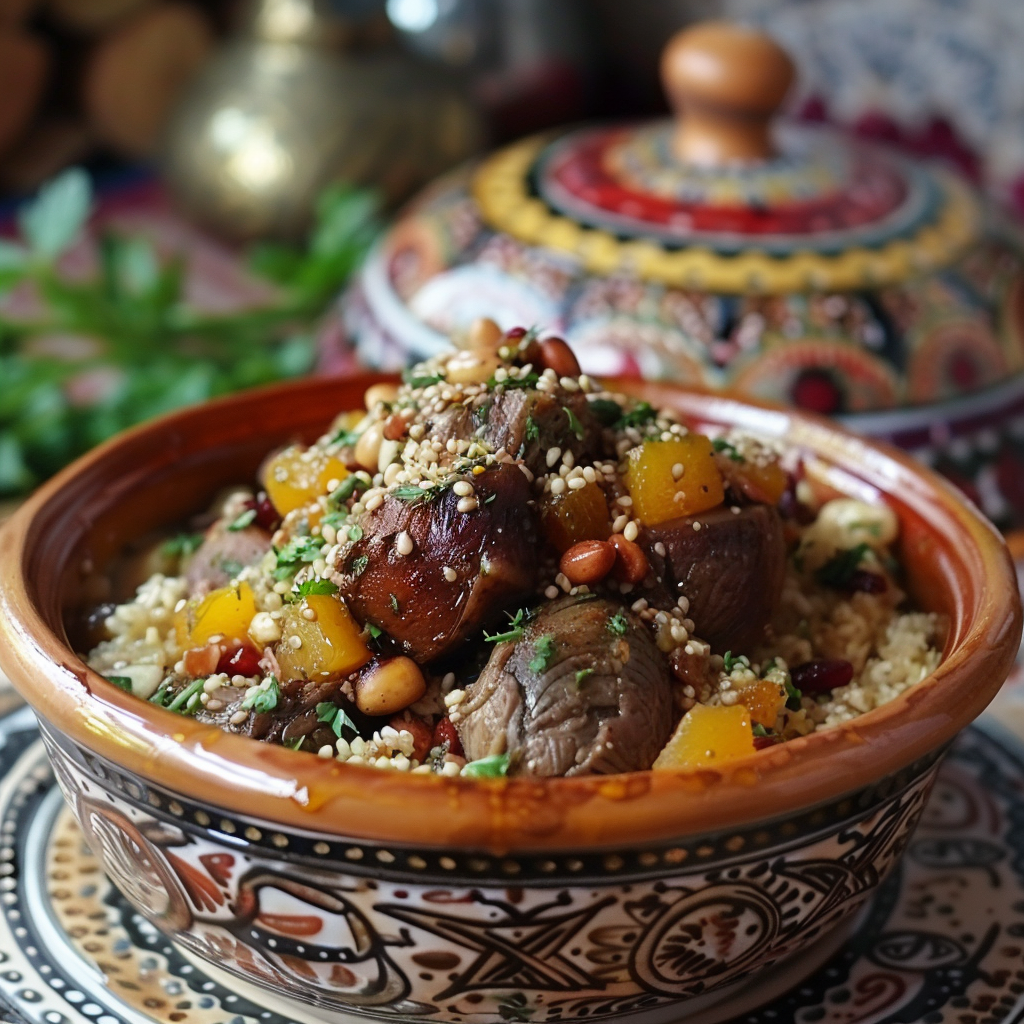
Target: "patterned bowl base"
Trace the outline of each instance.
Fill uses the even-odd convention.
[[[795,1020],[831,1023],[921,1021],[927,1024],[1024,1020],[1024,758],[1013,740],[974,728],[963,734],[944,764],[921,825],[900,868],[893,874],[838,948],[819,948],[820,966],[801,983],[811,964],[805,959],[734,989],[727,1000],[686,1018],[689,1024],[711,1024],[729,1019],[754,1024]],[[296,1009],[182,954],[133,910],[105,878],[64,806],[51,776],[31,713],[23,708],[0,720],[0,1005],[0,1018],[33,1024],[279,1024],[325,1020],[314,1008]],[[509,1022],[529,1021],[528,1008],[510,1000],[504,1016]]]

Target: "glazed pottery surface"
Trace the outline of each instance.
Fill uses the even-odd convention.
[[[634,125],[592,126],[526,139],[431,187],[414,202],[376,249],[342,301],[342,317],[368,364],[392,368],[440,350],[480,315],[495,318],[503,328],[540,324],[567,337],[590,374],[668,379],[843,417],[854,429],[895,442],[914,429],[918,410],[939,427],[912,448],[962,484],[1000,526],[1024,521],[1024,494],[1014,480],[1024,466],[1020,418],[1024,394],[1024,248],[953,172],[810,124],[780,123],[770,130],[771,105],[785,94],[787,57],[769,40],[738,27],[707,25],[683,32],[666,50],[662,76],[681,120]],[[984,415],[967,416],[961,403],[973,397]],[[699,79],[701,66],[718,73],[713,87]]]
[[[1020,636],[1020,604],[1009,559],[996,533],[945,484],[899,455],[873,447],[815,420],[665,386],[639,386],[650,401],[671,405],[696,424],[744,426],[799,448],[814,484],[890,503],[902,520],[902,558],[918,601],[950,618],[943,663],[934,675],[889,705],[843,726],[755,754],[726,771],[491,783],[412,776],[338,764],[232,735],[137,701],[89,671],[64,640],[63,613],[90,598],[96,576],[127,543],[202,508],[221,485],[249,480],[264,452],[287,439],[316,437],[340,408],[357,407],[372,377],[302,383],[231,398],[172,416],[117,439],[68,469],[28,502],[0,534],[0,571],[10,583],[0,595],[0,662],[36,712],[59,784],[105,870],[136,909],[194,955],[301,1004],[323,1020],[357,1016],[399,1021],[433,1018],[487,1024],[504,1020],[672,1019],[725,997],[753,973],[806,953],[865,903],[893,868],[913,832],[949,741],[989,702],[1010,668]]]

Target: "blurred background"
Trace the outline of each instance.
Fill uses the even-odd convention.
[[[975,190],[1003,239],[1016,233],[1024,209],[1024,4],[1017,0],[384,0],[0,0],[0,501],[14,501],[90,445],[143,418],[227,391],[310,372],[346,372],[362,360],[394,364],[417,350],[412,342],[379,359],[374,335],[355,352],[353,318],[339,311],[338,296],[401,205],[451,169],[524,136],[584,122],[665,117],[670,110],[659,75],[660,53],[675,31],[702,18],[733,18],[764,29],[787,50],[798,71],[783,105],[789,120],[819,125],[946,167]],[[963,353],[978,347],[972,334],[949,362],[962,387],[943,400],[1004,387],[989,419],[965,440],[947,406],[933,404],[909,447],[945,470],[1004,527],[1024,521],[1024,396],[1016,354],[981,372]],[[835,414],[862,412],[839,395],[846,384],[802,378],[782,399]],[[1016,316],[1010,334],[1024,334],[1012,267],[989,320]],[[983,290],[966,279],[946,283],[948,291]],[[897,409],[898,394],[877,408]]]

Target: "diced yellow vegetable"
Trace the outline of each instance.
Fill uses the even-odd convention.
[[[319,680],[344,676],[365,664],[372,656],[361,636],[361,630],[342,601],[337,597],[325,595],[314,595],[286,608],[282,620],[282,640],[274,649],[282,674],[282,681],[301,679]],[[303,614],[308,608],[316,615],[310,620]],[[294,637],[300,641],[299,647],[295,647]]]
[[[784,686],[765,680],[760,679],[738,690],[739,701],[748,709],[752,721],[761,725],[770,730],[774,728],[779,713],[785,705],[787,696]]]
[[[329,482],[333,480],[343,481],[349,474],[345,466],[336,456],[330,456],[316,448],[307,449],[300,446],[291,446],[281,452],[268,462],[264,470],[263,485],[273,505],[281,516],[310,503],[327,492]]]
[[[611,526],[606,499],[600,485],[590,483],[581,488],[567,491],[544,506],[542,513],[543,532],[551,544],[560,552],[564,552],[582,540],[607,540],[611,532]]]
[[[629,453],[626,482],[637,518],[646,525],[653,525],[681,516],[693,515],[718,506],[724,499],[723,481],[715,460],[711,442],[706,436],[693,433],[667,441],[647,441]]]
[[[655,770],[716,768],[732,760],[755,752],[750,714],[744,705],[722,706],[707,706],[696,704],[681,720],[674,734],[653,765]]]
[[[741,482],[744,493],[753,500],[776,506],[788,487],[787,474],[776,461],[762,465],[752,462],[736,463],[735,472]]]
[[[176,623],[184,647],[191,648],[203,646],[214,636],[240,640],[245,639],[251,622],[256,613],[255,599],[251,588],[247,582],[240,582],[237,587],[229,586],[212,591],[199,604],[186,607],[181,613]]]

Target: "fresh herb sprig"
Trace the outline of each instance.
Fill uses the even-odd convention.
[[[842,589],[848,586],[865,558],[872,549],[867,543],[860,543],[854,547],[839,551],[823,565],[815,571],[814,578],[820,585],[838,589]]]
[[[493,634],[484,633],[485,642],[498,643],[518,641],[523,637],[526,625],[529,621],[531,616],[528,610],[519,608],[514,615],[509,614],[510,622],[509,628],[505,631]]]
[[[359,735],[358,727],[345,710],[330,702],[321,702],[316,705],[316,712],[318,721],[330,724],[332,730],[337,737],[342,738],[345,730],[350,731],[355,736]]]

